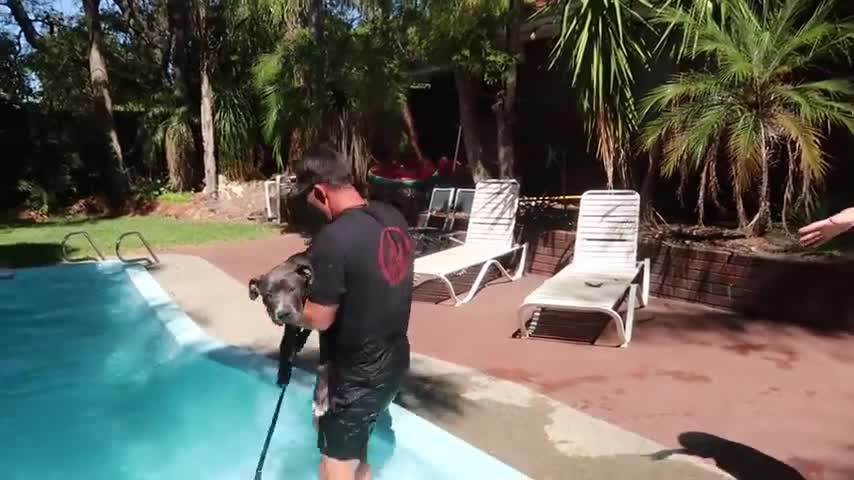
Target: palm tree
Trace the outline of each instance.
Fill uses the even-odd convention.
[[[285,158],[298,158],[303,145],[319,139],[332,139],[353,161],[354,172],[359,181],[365,181],[370,154],[367,140],[370,136],[371,118],[377,113],[392,111],[401,112],[404,99],[404,81],[400,74],[400,34],[392,14],[394,6],[382,0],[343,0],[332,2],[322,2],[315,0],[243,0],[247,16],[271,23],[276,38],[273,50],[260,55],[252,72],[253,84],[260,100],[262,135],[273,147],[274,156],[282,164]],[[359,15],[359,22],[352,21],[351,15]]]
[[[579,107],[584,117],[584,124],[591,141],[596,140],[596,154],[603,163],[609,188],[613,187],[616,177],[623,183],[627,183],[627,163],[631,138],[636,131],[638,120],[635,94],[633,88],[637,71],[647,67],[651,49],[638,30],[648,27],[643,15],[653,7],[646,0],[557,0],[546,5],[537,15],[560,15],[560,32],[552,54],[551,68],[561,62],[569,66],[572,75],[571,84],[578,92]]]
[[[815,188],[828,172],[828,163],[822,148],[823,133],[832,125],[840,125],[854,132],[854,106],[849,101],[854,93],[854,86],[845,79],[814,79],[818,66],[844,52],[854,41],[854,25],[833,20],[830,16],[834,1],[824,1],[815,8],[802,0],[768,0],[757,2],[749,0],[727,0],[726,23],[710,15],[694,15],[686,8],[663,8],[655,21],[675,27],[692,41],[683,54],[701,66],[672,78],[665,84],[650,91],[643,100],[643,114],[657,114],[645,124],[641,137],[644,149],[650,150],[657,144],[663,144],[662,174],[699,172],[701,180],[698,213],[702,224],[706,194],[717,198],[717,164],[722,155],[728,162],[740,227],[752,235],[762,234],[771,224],[770,169],[777,159],[787,163],[787,183],[784,195],[784,217],[792,206],[811,208]],[[743,201],[758,180],[758,211],[749,219]]]

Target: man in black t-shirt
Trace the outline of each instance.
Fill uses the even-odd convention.
[[[373,202],[369,205],[353,186],[349,164],[334,150],[324,145],[306,150],[302,161],[296,168],[299,191],[307,195],[307,202],[331,221],[313,238],[309,253],[312,260],[313,278],[301,321],[304,327],[319,330],[321,337],[321,361],[325,363],[328,375],[329,409],[318,419],[318,447],[321,452],[320,479],[325,480],[352,479],[365,480],[371,478],[366,456],[368,440],[378,415],[388,407],[398,392],[402,378],[409,368],[410,350],[407,334],[412,295],[414,251],[405,220],[399,211],[388,205]]]

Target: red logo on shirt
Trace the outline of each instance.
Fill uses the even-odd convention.
[[[409,235],[399,227],[385,227],[380,234],[378,253],[378,261],[381,273],[387,283],[394,286],[400,284],[407,276],[411,262],[411,256],[413,251],[411,241]]]

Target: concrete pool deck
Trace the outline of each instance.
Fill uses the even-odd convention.
[[[410,377],[399,399],[399,404],[535,479],[597,479],[630,478],[634,480],[712,480],[730,477],[690,457],[675,455],[668,458],[655,455],[668,450],[662,445],[574,409],[520,384],[486,375],[472,369],[414,353]],[[207,261],[194,255],[162,254],[162,265],[150,271],[160,284],[192,319],[209,334],[227,343],[268,355],[276,355],[281,331],[269,321],[261,304],[249,300],[246,286]],[[311,369],[317,352],[316,335],[312,336],[302,355],[303,368]]]
[[[712,455],[717,464],[739,479],[824,480],[851,480],[854,476],[854,408],[854,332],[813,330],[771,318],[750,317],[665,298],[653,298],[648,307],[637,312],[632,344],[626,349],[614,349],[615,337],[611,324],[594,347],[586,343],[513,339],[518,323],[515,316],[517,306],[545,277],[528,273],[516,282],[493,281],[479,292],[470,303],[460,307],[417,301],[413,303],[410,336],[414,351],[525,386],[556,401],[669,447],[696,446],[696,433],[705,435],[717,452],[694,448],[696,455]],[[244,285],[250,277],[264,272],[289,255],[305,248],[304,238],[290,234],[259,240],[177,248],[172,251],[202,257]],[[563,319],[567,324],[583,326],[588,334],[590,322],[574,315]]]

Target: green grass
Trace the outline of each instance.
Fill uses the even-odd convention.
[[[184,245],[194,245],[225,241],[248,240],[266,237],[276,234],[276,230],[269,226],[244,223],[195,222],[156,216],[135,216],[104,219],[76,218],[58,218],[42,223],[20,223],[0,226],[0,266],[22,267],[51,264],[62,261],[61,243],[65,235],[74,231],[87,231],[99,250],[106,256],[114,255],[116,239],[125,231],[140,231],[156,252],[164,247]],[[74,237],[69,242],[69,251],[74,258],[96,256],[83,237]],[[141,242],[135,238],[128,238],[123,242],[122,253],[126,254],[142,248]]]
[[[157,200],[161,202],[170,203],[185,203],[191,201],[193,197],[193,192],[172,192],[168,191],[162,193],[157,196]]]

